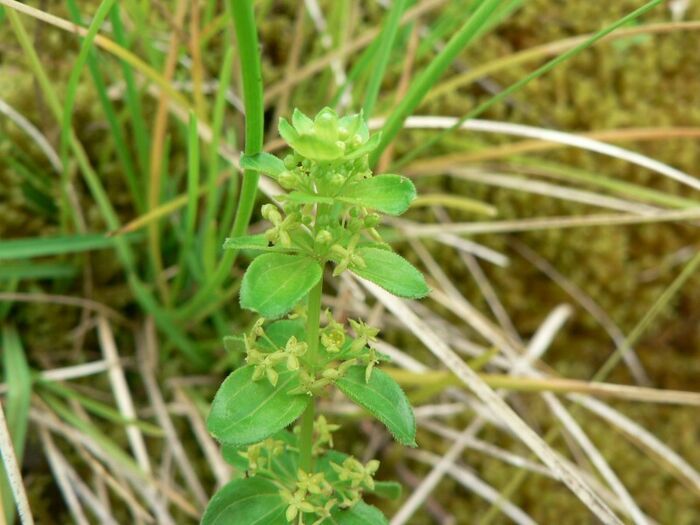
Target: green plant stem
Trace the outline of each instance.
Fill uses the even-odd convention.
[[[300,449],[300,469],[308,473],[311,472],[312,464],[313,430],[315,415],[315,404],[313,399],[311,399],[301,418]]]
[[[231,0],[230,6],[239,48],[239,55],[243,84],[243,94],[245,109],[245,154],[252,155],[262,150],[264,130],[264,115],[262,77],[258,44],[258,39],[252,0]],[[237,250],[226,250],[212,277],[187,304],[179,312],[179,318],[184,319],[190,317],[209,301],[212,295],[224,283],[237,256]],[[234,222],[230,236],[236,237],[244,234],[251,218],[256,198],[259,176],[256,171],[244,170],[243,180]]]
[[[314,368],[318,352],[321,303],[322,290],[323,284],[323,278],[321,278],[318,283],[311,291],[308,296],[307,319],[307,327],[306,331],[308,348],[307,353],[308,360]],[[313,434],[313,427],[315,416],[315,407],[313,398],[302,415],[301,422],[300,449],[300,468],[307,472],[311,472],[312,460]]]

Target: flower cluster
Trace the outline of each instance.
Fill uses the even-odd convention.
[[[350,367],[360,365],[365,367],[365,381],[369,382],[373,368],[385,357],[375,349],[373,345],[379,330],[366,324],[360,320],[348,320],[353,333],[350,333],[347,326],[335,320],[329,310],[325,314],[326,323],[320,330],[320,355],[311,363],[307,358],[308,344],[301,339],[303,331],[301,322],[304,315],[303,311],[297,313],[297,319],[283,322],[287,329],[296,330],[300,335],[292,335],[282,342],[277,336],[269,337],[265,330],[265,318],[259,318],[252,328],[243,338],[246,350],[246,363],[254,367],[252,381],[267,380],[272,386],[276,386],[281,371],[289,371],[298,374],[299,386],[289,392],[293,394],[321,395],[324,389],[342,377]],[[271,326],[276,327],[274,321]]]
[[[365,263],[356,250],[365,241],[384,244],[377,228],[381,216],[364,206],[358,205],[361,187],[358,183],[373,177],[367,163],[367,155],[378,143],[380,134],[371,135],[361,114],[339,118],[333,110],[325,108],[312,120],[298,110],[294,112],[291,124],[282,118],[279,131],[294,150],[283,160],[284,168],[277,176],[278,183],[290,193],[278,197],[281,207],[269,203],[262,206],[261,214],[272,226],[264,232],[264,237],[272,246],[298,251],[312,251],[316,257],[336,263],[334,275],[338,275],[350,267],[365,268]],[[316,205],[332,208],[325,214],[315,213]]]
[[[329,424],[323,416],[319,416],[314,423],[315,448],[313,454],[316,462],[323,466],[317,472],[307,472],[300,468],[290,472],[284,465],[296,463],[298,452],[289,433],[281,433],[281,439],[271,438],[250,446],[245,451],[239,451],[238,455],[244,462],[246,472],[250,477],[261,476],[275,480],[278,484],[280,497],[286,505],[285,516],[288,522],[317,525],[328,519],[335,508],[350,508],[360,501],[364,492],[376,490],[374,476],[379,467],[379,460],[370,460],[367,464],[363,464],[354,458],[337,452],[330,452],[321,445],[326,444],[332,447],[332,433],[341,427]],[[304,521],[311,516],[314,521],[310,522]]]

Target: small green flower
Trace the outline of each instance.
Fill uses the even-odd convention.
[[[371,377],[372,372],[374,368],[379,362],[376,350],[372,347],[370,347],[368,352],[364,359],[367,364],[365,371],[365,380],[367,384]]]
[[[338,474],[340,481],[345,481],[349,482],[351,488],[359,488],[363,486],[371,490],[375,487],[373,477],[380,465],[379,460],[371,460],[366,465],[362,465],[358,460],[352,457],[348,457],[343,461],[342,466],[331,462],[331,468]]]
[[[354,320],[350,319],[349,322],[355,333],[355,339],[352,344],[351,349],[352,354],[360,351],[363,347],[376,340],[376,338],[379,332],[379,329],[366,325],[362,320]]]
[[[315,508],[313,504],[306,499],[307,495],[306,491],[298,490],[293,493],[285,488],[280,491],[281,498],[288,504],[285,515],[288,522],[293,522],[296,517],[301,513],[310,513],[314,512]]]
[[[345,330],[343,325],[335,320],[328,309],[326,313],[327,324],[321,331],[320,337],[322,346],[330,353],[338,353],[345,342]]]
[[[298,227],[300,219],[299,213],[291,213],[284,218],[277,207],[271,204],[266,204],[261,209],[263,217],[272,223],[273,227],[265,231],[264,235],[268,242],[275,244],[280,244],[284,247],[288,248],[292,246],[292,242],[290,232]]]
[[[319,525],[331,517],[331,512],[337,503],[337,499],[329,499],[323,507],[317,507],[316,512],[318,519],[314,521],[312,525]]]
[[[324,416],[320,415],[316,420],[314,426],[314,430],[317,437],[316,439],[316,443],[319,447],[325,444],[332,448],[333,446],[333,438],[332,433],[340,429],[340,425],[334,424],[329,424]]]
[[[266,354],[259,352],[253,354],[254,358],[248,361],[249,364],[255,365],[254,371],[252,377],[252,381],[257,381],[267,376],[268,381],[274,386],[276,386],[279,376],[278,372],[273,368],[287,357],[283,351],[277,351],[277,352]]]
[[[298,341],[294,335],[287,342],[284,350],[287,355],[287,369],[291,371],[298,370],[300,366],[299,357],[305,354],[308,348],[307,343]]]
[[[297,476],[297,482],[296,484],[299,491],[307,491],[309,494],[329,496],[332,492],[332,487],[326,480],[324,475],[322,472],[314,473],[307,473],[299,468]]]
[[[314,386],[317,381],[315,376],[304,369],[300,367],[299,374],[299,386],[294,388],[289,391],[289,394],[292,395],[305,394],[310,396],[313,395],[315,386]]]
[[[339,259],[333,272],[333,276],[338,276],[352,265],[359,268],[365,268],[366,264],[363,258],[359,255],[355,253],[356,246],[360,238],[360,234],[354,234],[347,247],[344,247],[339,244],[334,244],[331,248],[331,253]]]

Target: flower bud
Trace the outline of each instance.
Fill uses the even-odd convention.
[[[322,372],[322,377],[323,377],[330,380],[335,380],[339,378],[341,374],[340,373],[337,369],[335,369],[329,368],[331,369],[327,369]]]
[[[329,243],[332,242],[333,238],[331,234],[328,230],[324,229],[320,231],[317,233],[315,240],[318,244],[320,244],[324,245]]]
[[[372,213],[367,215],[364,220],[364,227],[367,228],[374,228],[378,224],[380,220],[380,216],[377,214]]]
[[[298,183],[298,179],[297,175],[290,171],[285,171],[280,174],[278,178],[278,182],[283,188],[288,190],[297,188]]]
[[[281,215],[277,207],[273,204],[267,204],[261,206],[261,213],[263,217],[271,222],[275,223],[277,221],[281,220]]]
[[[346,179],[345,178],[342,174],[338,173],[334,173],[331,177],[329,181],[330,185],[334,187],[334,188],[338,188],[344,184]]]

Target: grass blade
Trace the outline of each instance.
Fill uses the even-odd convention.
[[[488,21],[500,2],[500,0],[481,0],[477,8],[458,32],[452,37],[443,50],[415,80],[405,97],[388,118],[382,130],[382,139],[378,148],[371,153],[369,159],[370,165],[374,165],[388,145],[394,138],[402,127],[405,120],[416,108],[423,98],[460,52],[480,33],[483,26]]]
[[[245,154],[252,155],[261,151],[264,137],[264,110],[261,67],[256,26],[252,0],[237,0],[231,2],[230,6],[239,47],[245,109]],[[255,203],[259,178],[259,173],[246,169],[243,174],[243,180],[234,222],[230,236],[237,237],[245,233],[249,223]],[[217,290],[226,279],[237,254],[235,250],[226,250],[211,279],[203,286],[187,305],[179,311],[179,318],[191,317],[202,305],[209,301],[211,294]]]
[[[4,241],[0,241],[0,260],[13,260],[54,255],[66,254],[114,248],[117,242],[115,238],[109,238],[102,234],[87,234],[83,235],[70,235],[50,237],[42,237],[28,238]],[[133,241],[136,237],[134,235],[122,237],[123,240]]]
[[[106,18],[115,0],[103,0],[97,10],[81,45],[80,51],[76,59],[69,79],[63,104],[61,127],[61,136],[59,149],[64,172],[66,172],[70,139],[72,132],[72,115],[81,73],[90,53],[95,36]]]
[[[116,153],[122,165],[129,189],[137,211],[142,212],[145,207],[145,199],[141,189],[141,185],[136,174],[136,169],[121,126],[118,121],[116,111],[107,93],[107,87],[98,66],[97,55],[96,51],[91,47],[87,54],[87,64],[108,124],[115,147]],[[77,25],[81,19],[79,10],[75,0],[68,0],[68,7],[72,17]]]
[[[73,277],[77,274],[78,267],[69,264],[59,263],[51,264],[20,264],[4,265],[0,266],[0,281],[28,279],[63,279]]]
[[[426,141],[406,155],[396,163],[395,167],[403,165],[434,144],[445,135],[458,128],[467,120],[475,118],[497,103],[505,99],[533,80],[547,73],[563,62],[583,51],[599,40],[622,26],[635,20],[661,3],[662,0],[653,0],[651,1],[593,35],[580,44],[556,57],[526,76],[522,78],[487,101],[481,104],[461,118],[451,127],[439,133],[432,138]],[[395,135],[404,119],[400,122],[396,129]]]
[[[6,402],[7,413],[6,418],[10,431],[11,443],[17,463],[21,465],[23,456],[28,425],[30,401],[32,389],[32,382],[23,347],[15,328],[8,325],[2,330],[3,368],[8,387]],[[0,463],[0,489],[6,523],[13,523],[15,510],[13,494],[16,499],[17,482],[21,484],[21,479],[6,470],[7,466],[6,449],[3,443],[3,457],[5,468]],[[18,504],[21,510],[21,501],[17,499]],[[4,420],[0,424],[5,425]]]
[[[392,51],[398,30],[400,20],[406,5],[406,0],[394,0],[388,13],[384,27],[380,35],[377,40],[377,52],[372,65],[372,70],[366,90],[363,108],[364,113],[368,118],[372,113],[373,109],[378,97],[381,85]]]
[[[148,169],[148,162],[150,146],[150,138],[144,118],[141,104],[141,100],[135,83],[133,71],[135,68],[122,58],[120,58],[125,85],[125,102],[129,112],[129,120],[133,129],[136,148],[138,156],[140,171],[145,174]],[[119,11],[119,5],[117,2],[111,10],[110,17],[116,42],[125,49],[127,49],[127,42]]]
[[[217,190],[217,182],[220,164],[219,144],[220,144],[224,126],[224,119],[226,107],[226,95],[229,89],[232,75],[233,56],[233,48],[228,48],[225,54],[220,73],[218,86],[214,106],[212,122],[212,136],[208,151],[207,182],[207,202],[204,217],[204,227],[215,220],[219,204],[220,194]]]
[[[198,189],[200,173],[200,164],[199,141],[197,133],[197,118],[194,113],[190,113],[190,118],[188,128],[188,138],[187,147],[188,161],[187,184],[187,205],[184,217],[184,229],[178,264],[179,271],[173,286],[173,293],[175,297],[182,284],[186,274],[185,269],[185,263],[190,260],[197,259],[191,257],[191,250],[195,243],[195,231],[197,216],[198,194]]]

